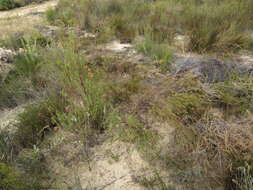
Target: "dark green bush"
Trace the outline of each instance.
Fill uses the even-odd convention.
[[[24,6],[28,4],[30,4],[34,2],[41,2],[44,0],[0,0],[0,10],[5,10],[12,9],[18,7]]]
[[[0,0],[0,10],[6,10],[14,8],[19,6],[19,4],[13,0]]]

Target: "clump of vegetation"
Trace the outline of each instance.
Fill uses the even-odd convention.
[[[56,9],[47,11],[49,20],[57,23],[61,23],[66,26],[71,26],[76,25],[85,30],[95,33],[99,35],[110,31],[112,35],[123,41],[134,41],[135,37],[149,35],[153,41],[169,43],[174,39],[175,34],[183,34],[188,36],[190,40],[188,48],[190,51],[205,52],[223,52],[227,53],[250,47],[251,43],[248,31],[252,26],[252,16],[251,9],[253,5],[250,0],[244,1],[229,1],[225,0],[221,1],[204,1],[201,3],[197,3],[193,0],[187,1],[163,0],[147,2],[142,0],[140,1],[132,1],[112,0],[101,2],[97,1],[77,0],[73,2],[61,1]]]
[[[213,101],[218,102],[219,106],[223,107],[228,113],[244,113],[248,111],[252,111],[253,101],[252,97],[253,95],[253,87],[252,78],[250,77],[239,78],[241,77],[234,79],[221,83],[215,84],[214,86],[216,93],[216,97]]]
[[[39,183],[32,181],[29,180],[23,176],[22,175],[22,174],[18,172],[12,167],[6,164],[2,163],[0,163],[0,188],[6,190],[25,190],[29,189],[34,190],[39,190],[41,187]]]
[[[13,139],[10,133],[6,131],[1,131],[0,134],[0,162],[10,162],[13,158],[14,148]]]
[[[151,57],[156,61],[156,65],[161,68],[161,72],[165,72],[170,70],[170,63],[173,59],[172,53],[169,46],[166,44],[162,44],[149,39],[145,39],[144,42],[137,44],[137,48],[138,50],[146,55]]]
[[[167,185],[164,180],[160,175],[158,171],[155,171],[153,175],[148,177],[146,176],[141,176],[135,179],[136,181],[148,190],[172,190],[175,188],[171,185]]]
[[[253,179],[252,170],[252,166],[247,163],[243,164],[245,165],[239,167],[235,169],[234,174],[232,181],[233,182],[231,186],[228,186],[228,188],[238,190],[245,190],[252,189],[253,187]]]
[[[140,88],[140,80],[136,78],[134,78],[115,84],[114,82],[109,88],[109,95],[114,103],[116,104],[120,103],[125,102],[125,103],[130,101],[130,97],[131,95],[136,93],[139,92]]]
[[[40,47],[35,41],[33,42],[22,40],[22,43],[25,51],[21,53],[14,57],[14,67],[10,70],[8,74],[2,82],[1,80],[0,93],[0,101],[1,99],[0,107],[11,107],[22,104],[26,101],[35,97],[40,96],[41,92],[46,88],[46,84],[49,79],[42,73],[42,66],[44,63],[43,57],[39,52]]]
[[[1,0],[0,3],[0,10],[5,10],[12,9],[18,7],[24,6],[28,4],[30,4],[34,2],[41,2],[44,0]]]
[[[32,148],[35,146],[39,145],[48,133],[53,130],[54,127],[56,127],[56,124],[54,120],[56,113],[64,110],[65,102],[60,96],[56,97],[51,97],[48,99],[43,101],[38,104],[34,104],[27,106],[24,112],[20,114],[18,118],[18,122],[14,125],[18,128],[15,134],[14,139],[16,146],[23,148]]]
[[[108,127],[108,129],[107,133],[114,139],[120,140],[124,142],[127,142],[135,144],[135,145],[140,151],[146,155],[148,155],[153,158],[156,154],[158,150],[156,142],[159,137],[157,134],[152,131],[151,131],[144,126],[144,124],[140,122],[137,118],[132,115],[122,115],[124,116],[116,115],[111,115],[111,121],[112,121]]]
[[[18,3],[12,0],[1,0],[0,3],[0,10],[5,10],[14,8],[19,6]]]
[[[251,1],[225,1],[205,1],[199,4],[194,4],[192,0],[185,3],[184,10],[182,15],[182,20],[183,28],[190,39],[189,48],[191,51],[204,52],[213,51],[228,52],[235,51],[239,49],[244,49],[249,47],[250,43],[250,39],[247,30],[250,27],[252,27],[250,19],[251,15],[249,8],[253,6]]]

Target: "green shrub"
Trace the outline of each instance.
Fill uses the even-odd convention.
[[[52,129],[56,126],[56,123],[55,118],[56,112],[62,112],[64,109],[65,104],[65,100],[63,99],[59,96],[52,96],[38,104],[34,104],[27,106],[24,112],[19,115],[17,123],[14,125],[18,128],[15,134],[14,139],[16,146],[23,148],[31,148],[35,146],[33,145],[39,145],[47,134]]]
[[[5,10],[12,9],[18,7],[24,6],[28,4],[30,4],[34,2],[41,2],[44,0],[0,0],[0,10]]]
[[[0,163],[0,189],[7,190],[25,190],[25,186],[20,174],[19,174],[11,167],[3,163]]]
[[[42,59],[38,54],[36,46],[27,47],[27,50],[25,50],[24,54],[21,54],[15,57],[14,62],[14,66],[12,70],[8,74],[4,81],[2,81],[0,88],[0,99],[2,100],[0,104],[1,107],[6,107],[4,106],[10,107],[18,105],[24,103],[25,101],[34,97],[38,94],[38,90],[39,91],[45,87],[45,79],[40,74]]]
[[[204,113],[206,109],[206,103],[204,98],[202,95],[195,93],[197,94],[192,93],[188,94],[189,93],[177,93],[168,99],[172,108],[172,112],[185,122],[187,123],[190,122],[190,123],[198,121]]]
[[[249,48],[251,43],[248,31],[253,27],[252,18],[253,16],[251,10],[253,4],[251,0],[241,1],[234,0],[230,1],[225,0],[219,1],[211,1],[207,0],[202,2],[193,0],[188,1],[166,0],[162,0],[147,2],[143,0],[135,1],[110,0],[101,2],[100,1],[78,0],[71,1],[61,0],[55,12],[49,11],[49,20],[54,20],[58,23],[63,23],[68,26],[76,25],[83,29],[99,34],[105,33],[105,31],[110,31],[111,34],[123,41],[133,41],[136,36],[140,36],[150,35],[151,40],[161,43],[170,43],[174,38],[175,34],[179,33],[187,35],[190,40],[188,50],[200,52],[210,52],[210,51],[226,53],[236,51],[243,48]]]
[[[245,166],[238,167],[235,171],[234,169],[234,179],[232,179],[233,186],[228,188],[231,188],[229,189],[242,190],[248,190],[253,189],[253,174],[251,166],[247,163],[243,165]]]
[[[156,141],[157,141],[159,137],[157,134],[146,128],[145,128],[144,124],[140,122],[137,118],[132,115],[128,115],[120,116],[116,114],[112,114],[111,116],[110,114],[111,123],[109,124],[107,133],[112,136],[113,139],[120,140],[124,142],[128,142],[133,144],[143,153],[149,156],[154,157],[157,152],[157,146]]]
[[[130,101],[130,96],[139,92],[140,88],[140,80],[136,78],[133,78],[125,81],[114,83],[109,86],[109,90],[108,95],[114,101],[112,102],[116,104],[124,102],[126,103]]]
[[[145,39],[144,42],[137,44],[137,49],[141,52],[148,56],[152,57],[156,62],[157,66],[161,69],[162,72],[165,72],[170,70],[170,63],[172,60],[173,59],[171,50],[167,44],[161,44],[149,39]]]
[[[18,155],[17,159],[17,163],[21,169],[22,168],[27,174],[34,175],[38,175],[36,176],[42,175],[45,171],[46,173],[46,169],[44,161],[44,156],[38,147],[34,146],[33,149],[23,149]]]
[[[14,146],[12,137],[10,133],[2,130],[0,133],[0,162],[8,162],[12,161],[13,157],[14,150]]]
[[[15,140],[17,144],[23,147],[33,147],[33,145],[37,145],[38,144],[42,141],[44,133],[43,129],[52,125],[51,122],[51,115],[46,105],[41,104],[39,105],[31,105],[27,107],[25,111],[21,114],[19,116],[17,126],[18,129],[15,135]]]
[[[184,31],[186,32],[190,39],[189,48],[192,51],[203,52],[214,51],[229,52],[238,50],[244,48],[248,48],[250,40],[247,32],[250,22],[248,9],[249,1],[227,1],[226,0],[222,1],[214,2],[208,1],[201,4],[195,4],[191,1],[185,3],[184,10],[181,16]],[[252,2],[251,5],[252,8]]]
[[[14,8],[18,6],[18,4],[13,0],[0,0],[0,10],[5,10]]]
[[[6,164],[2,163],[0,163],[0,189],[7,190],[40,190],[42,187],[38,180],[34,179],[33,176],[25,176],[22,174],[16,171],[15,170],[14,168]]]
[[[51,23],[53,23],[56,19],[56,13],[55,9],[51,8],[49,8],[46,12],[46,16],[48,21]]]
[[[232,113],[244,113],[248,111],[252,111],[253,101],[253,97],[252,99],[253,93],[253,87],[252,78],[248,77],[244,78],[238,77],[238,78],[228,81],[216,84],[213,87],[216,92],[214,99],[214,102],[218,105],[224,108],[227,112]]]

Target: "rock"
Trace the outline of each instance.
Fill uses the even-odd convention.
[[[118,41],[114,41],[106,45],[105,49],[115,52],[123,52],[132,47],[132,45],[128,43],[121,43]]]
[[[55,38],[59,32],[60,28],[56,26],[44,26],[40,25],[36,27],[42,36],[46,38],[51,39]]]
[[[0,48],[0,62],[8,63],[12,62],[14,57],[16,54],[14,51],[8,49]]]
[[[234,61],[223,60],[215,58],[205,58],[198,56],[192,56],[188,57],[181,57],[177,58],[173,63],[172,61],[172,73],[175,75],[186,73],[189,73],[198,76],[204,82],[211,83],[222,82],[228,80],[235,74],[250,74],[253,70],[253,66],[251,65],[244,65],[238,62]]]

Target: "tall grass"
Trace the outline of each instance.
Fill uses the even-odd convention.
[[[250,39],[247,30],[252,27],[252,21],[250,20],[252,12],[248,8],[253,6],[251,1],[228,1],[224,0],[222,1],[206,1],[199,5],[192,3],[192,1],[187,2],[183,7],[183,13],[181,19],[182,19],[183,29],[190,38],[189,50],[193,51],[201,52],[214,51],[229,52],[238,50],[248,48],[250,44]]]
[[[111,35],[125,41],[132,41],[138,36],[148,34],[153,37],[151,39],[159,42],[171,42],[174,38],[175,34],[183,34],[189,36],[190,42],[187,50],[203,53],[204,52],[223,52],[227,53],[250,47],[252,44],[248,31],[253,27],[251,9],[253,6],[251,0],[241,1],[234,0],[230,1],[225,0],[217,1],[198,1],[192,0],[188,1],[162,0],[148,2],[143,0],[139,1],[130,1],[114,0],[102,1],[76,0],[71,3],[65,0],[62,0],[54,13],[52,10],[48,12],[48,17],[55,22],[64,24],[65,26],[76,25],[85,30],[102,35],[110,30]]]

